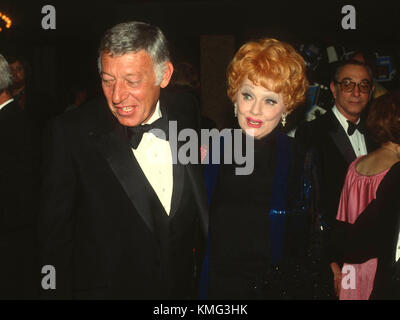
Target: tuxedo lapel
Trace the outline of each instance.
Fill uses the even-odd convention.
[[[5,120],[9,117],[11,116],[15,116],[22,113],[22,111],[16,103],[17,102],[13,101],[9,103],[1,109],[0,110],[0,120]],[[1,126],[6,126],[9,124],[5,122],[1,124],[3,125]]]
[[[177,160],[177,163],[173,163],[173,181],[171,205],[169,217],[173,217],[179,207],[180,202],[183,191],[184,179],[184,167]],[[160,107],[162,116],[166,118],[167,122],[172,121],[176,121],[180,124],[178,121],[177,116],[172,112],[173,106],[170,101],[167,100],[163,94],[160,98]],[[172,160],[177,159],[177,154],[175,154],[179,149],[183,142],[178,142],[176,147],[171,143],[171,139],[175,139],[173,133],[168,132],[170,149],[171,149]]]
[[[179,207],[181,200],[184,184],[184,167],[178,163],[179,164],[173,164],[173,189],[171,203],[171,207],[169,216],[172,217],[174,216],[176,212]]]
[[[171,208],[171,215],[172,217],[179,207],[183,191],[183,187],[192,189],[200,215],[203,232],[206,235],[208,231],[208,210],[205,184],[202,170],[200,168],[200,164],[196,165],[189,164],[185,165],[180,164],[178,158],[178,150],[187,142],[183,141],[177,141],[177,138],[170,135],[170,142],[173,159],[177,159],[177,164],[174,164],[174,180],[172,201]],[[160,105],[161,111],[167,115],[169,121],[177,121],[177,129],[179,134],[180,130],[187,128],[197,129],[198,124],[193,121],[190,117],[182,117],[181,111],[185,106],[180,105],[179,101],[175,101],[162,93],[160,100]],[[176,138],[177,146],[173,146],[171,140]],[[184,186],[184,181],[187,181],[187,185]],[[174,152],[176,152],[175,158],[174,156]],[[199,145],[197,150],[200,150]]]
[[[127,141],[126,142],[116,130],[93,137],[96,145],[99,150],[108,163],[111,169],[123,188],[139,215],[140,215],[150,231],[154,233],[154,224],[153,217],[151,213],[152,201],[151,196],[155,193],[147,182],[146,184],[146,179],[136,159],[133,154]]]
[[[331,138],[338,149],[348,164],[349,164],[356,159],[356,155],[354,151],[350,141],[345,131],[331,110],[327,112],[327,118],[328,133]]]

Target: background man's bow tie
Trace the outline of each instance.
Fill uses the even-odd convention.
[[[350,137],[354,133],[356,129],[357,130],[361,133],[364,134],[365,131],[361,121],[360,120],[359,124],[356,124],[348,120],[347,121],[349,125],[347,131],[347,132]]]
[[[153,129],[158,129],[162,130],[165,134],[165,139],[168,140],[168,122],[166,117],[162,117],[150,124],[138,125],[134,127],[126,127],[127,131],[127,135],[131,146],[134,150],[138,147],[140,143],[144,133],[148,132]],[[157,135],[158,138],[160,138],[164,139],[164,135]]]

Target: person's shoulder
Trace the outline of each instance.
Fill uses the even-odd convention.
[[[300,125],[296,130],[295,134],[295,138],[298,143],[303,145],[303,147],[308,148],[313,145],[318,144],[325,139],[326,135],[329,131],[332,126],[332,115],[327,112],[322,115],[311,121],[305,122]]]
[[[299,158],[303,158],[305,155],[308,149],[301,143],[299,143],[298,139],[296,139],[286,134],[284,135],[286,135],[285,139],[292,155],[292,157],[297,159]],[[285,134],[282,131],[280,134],[281,136]],[[279,140],[282,140],[282,136],[281,139]]]
[[[398,192],[400,180],[400,161],[398,161],[391,167],[382,180],[379,186],[377,191],[377,195],[385,197],[386,196],[390,198],[397,199],[395,200],[400,201],[400,199],[398,196]]]
[[[310,121],[306,121],[301,124],[296,131],[296,134],[298,131],[305,130],[321,130],[326,129],[327,122],[328,124],[329,122],[331,117],[330,112],[327,112]]]
[[[160,95],[160,101],[167,107],[172,110],[187,111],[194,111],[199,108],[199,102],[197,97],[193,94],[189,92],[180,92],[170,91],[162,91]]]
[[[10,102],[6,105],[0,110],[0,129],[2,132],[7,131],[9,131],[11,128],[14,132],[14,130],[18,130],[22,127],[24,126],[25,118],[23,114],[22,110],[15,101],[11,101],[13,102]]]
[[[176,120],[179,122],[183,122],[187,124],[191,123],[197,125],[200,120],[200,109],[199,102],[196,96],[188,92],[177,92],[163,91],[160,96],[160,103],[162,107],[166,110],[170,120]]]
[[[21,113],[23,109],[21,109],[15,100],[13,100],[5,105],[2,109],[0,109],[2,111],[3,115],[4,113],[17,114]]]
[[[54,126],[63,128],[65,130],[77,131],[78,132],[83,130],[86,131],[91,129],[100,125],[107,119],[109,111],[106,101],[103,97],[99,97],[91,100],[86,103],[78,108],[71,110],[60,115],[56,117],[51,121],[50,126]]]
[[[278,143],[281,142],[285,142],[292,148],[294,147],[295,143],[295,138],[290,136],[285,132],[278,129],[276,129],[276,131],[275,138]]]
[[[388,172],[387,175],[390,175],[391,177],[397,179],[400,183],[400,161],[399,161],[394,164],[393,165]]]

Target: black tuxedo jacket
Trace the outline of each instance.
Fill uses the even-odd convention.
[[[351,224],[338,221],[335,230],[335,238],[338,246],[344,254],[344,260],[349,263],[362,263],[372,258],[378,258],[378,264],[375,277],[373,290],[370,299],[400,299],[400,260],[395,262],[397,247],[397,243],[400,232],[400,200],[399,196],[400,170],[400,162],[397,162],[388,172],[383,179],[378,187],[375,199],[370,202],[368,206],[359,216],[354,224]]]
[[[0,299],[29,299],[37,297],[34,291],[34,260],[36,251],[35,230],[35,220],[38,209],[37,193],[38,185],[38,177],[40,141],[37,131],[25,114],[14,101],[3,107],[0,111],[0,228]]]
[[[296,141],[302,146],[307,149],[313,148],[316,151],[319,170],[320,182],[320,211],[322,216],[324,229],[328,230],[327,235],[327,252],[329,252],[326,258],[332,261],[337,261],[339,258],[331,247],[329,237],[329,231],[335,223],[340,197],[348,167],[352,161],[356,160],[356,155],[353,149],[350,141],[345,131],[336,117],[330,109],[325,114],[310,122],[306,122],[296,130]],[[372,141],[368,134],[364,135],[368,153],[372,151],[378,147]]]
[[[173,190],[170,216],[168,218],[161,204],[139,166],[128,143],[123,128],[109,110],[104,97],[79,109],[65,114],[54,120],[49,130],[46,152],[44,156],[44,175],[42,191],[42,203],[39,222],[39,235],[41,242],[41,265],[54,265],[56,272],[56,289],[42,290],[43,296],[48,298],[107,299],[120,298],[124,299],[189,298],[193,287],[195,273],[205,241],[208,225],[207,199],[202,171],[199,165],[173,165]],[[182,94],[173,96],[162,95],[159,102],[164,116],[178,122],[178,129],[187,128],[198,129],[199,119],[194,100]]]

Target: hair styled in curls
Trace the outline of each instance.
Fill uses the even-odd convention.
[[[232,101],[236,100],[235,96],[239,88],[246,77],[256,85],[260,85],[271,91],[275,92],[282,95],[283,101],[287,107],[287,112],[293,111],[299,104],[305,100],[308,83],[305,72],[305,60],[295,50],[291,45],[274,39],[259,39],[261,40],[248,42],[241,47],[234,57],[227,69],[227,94]]]
[[[388,93],[377,98],[372,101],[366,123],[367,127],[373,138],[378,143],[383,144],[389,141],[400,145],[400,92],[394,92],[392,93]]]

